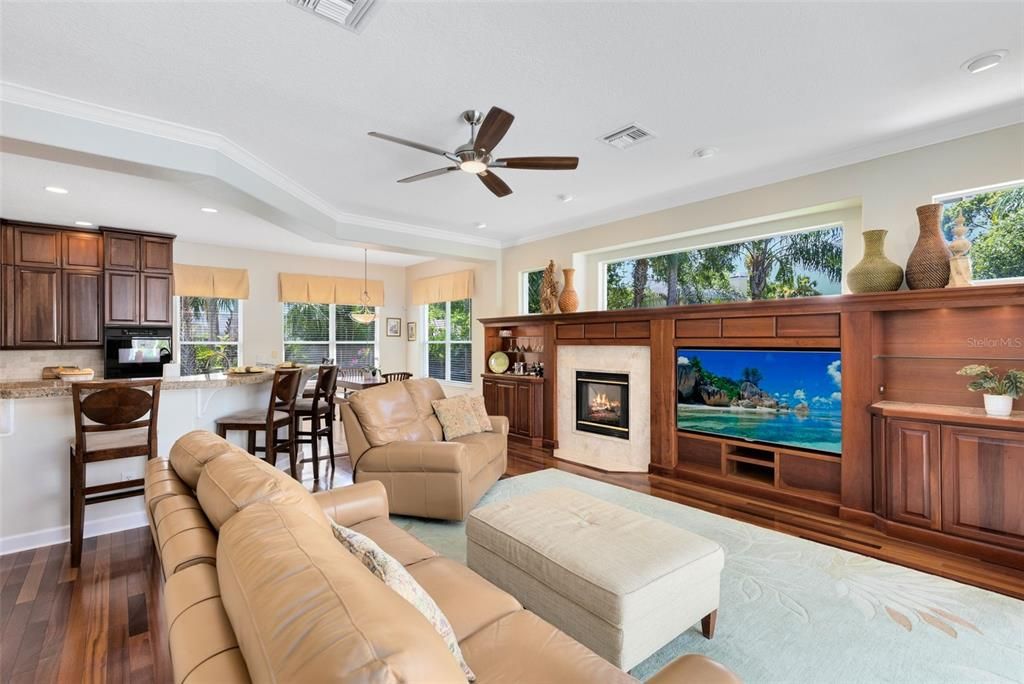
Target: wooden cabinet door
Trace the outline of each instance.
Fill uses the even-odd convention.
[[[497,415],[501,415],[506,416],[509,420],[511,433],[521,434],[516,403],[516,384],[508,382],[496,382],[496,403]]]
[[[141,302],[141,325],[170,325],[172,321],[172,300],[171,275],[156,275],[143,272],[141,276],[140,296]]]
[[[942,452],[942,530],[952,534],[1024,550],[1024,433],[981,428],[944,426]]]
[[[14,318],[14,346],[19,347],[57,347],[61,341],[61,273],[59,269],[15,267],[13,288]]]
[[[13,229],[13,240],[14,264],[20,266],[47,267],[61,267],[61,231],[50,228],[19,226],[15,225]]]
[[[103,266],[103,239],[100,233],[62,231],[62,267],[66,269],[83,270],[101,270]]]
[[[173,269],[173,260],[172,251],[173,239],[163,238],[143,235],[140,243],[141,253],[141,270],[150,272],[171,273]]]
[[[888,491],[889,497],[888,518],[898,522],[936,529],[940,528],[940,430],[937,424],[905,420],[889,420],[887,435]]]
[[[105,322],[109,325],[137,325],[140,321],[140,297],[139,274],[131,272],[106,271],[104,287],[105,295]]]
[[[534,407],[533,387],[532,383],[523,382],[516,384],[516,414],[518,422],[519,433],[528,436],[533,436],[537,430],[536,419],[534,412]]]
[[[103,302],[102,291],[102,274],[94,271],[76,271],[66,270],[62,272],[63,308],[62,344],[67,347],[90,346],[100,346],[102,342],[102,308]]]
[[[140,254],[140,239],[138,235],[118,232],[104,232],[104,265],[106,269],[134,271],[139,271],[141,263]]]

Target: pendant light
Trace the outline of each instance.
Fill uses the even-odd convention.
[[[362,294],[360,298],[361,302],[361,308],[355,311],[350,314],[351,319],[360,324],[370,324],[375,320],[376,314],[374,310],[369,307],[370,301],[367,285],[367,250],[364,248],[364,286]]]

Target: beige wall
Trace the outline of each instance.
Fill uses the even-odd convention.
[[[362,278],[363,264],[326,259],[175,241],[175,262],[186,264],[218,266],[249,269],[250,297],[243,304],[242,322],[243,326],[243,358],[246,363],[277,362],[281,360],[283,345],[281,304],[278,300],[278,274],[282,272]],[[385,304],[379,310],[379,326],[378,330],[380,366],[387,371],[405,370],[406,352],[405,337],[389,338],[384,335],[384,321],[386,317],[405,317],[406,290],[405,285],[405,268],[371,265],[367,268],[369,278],[383,281],[385,285]]]
[[[597,261],[592,252],[632,245],[635,249],[651,241],[670,237],[685,240],[690,247],[758,233],[754,221],[794,221],[801,214],[843,210],[848,229],[844,246],[844,270],[849,271],[862,257],[861,229],[888,228],[887,256],[904,264],[918,235],[915,207],[932,201],[932,196],[1024,178],[1024,123],[987,132],[765,186],[655,212],[509,248],[502,252],[501,312],[506,315],[519,313],[519,273],[543,267],[553,258],[559,267],[574,265],[580,271],[575,282],[585,308],[597,307]],[[817,224],[813,217],[805,216],[811,226]]]
[[[469,269],[474,270],[475,290],[472,302],[474,320],[499,315],[501,310],[501,297],[498,274],[500,265],[496,262],[464,262],[449,260],[436,260],[406,268],[407,301],[412,302],[411,287],[417,279]],[[418,326],[417,341],[408,344],[407,369],[416,376],[423,376],[426,372],[424,365],[424,338],[422,307],[409,305],[406,312],[406,320],[416,321]],[[473,388],[456,384],[447,384],[445,388],[448,394],[462,393],[470,390],[479,393],[483,387],[479,375],[483,370],[483,326],[475,321],[473,328]]]

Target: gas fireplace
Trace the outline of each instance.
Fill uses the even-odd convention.
[[[576,430],[629,440],[629,374],[600,372],[576,371]]]

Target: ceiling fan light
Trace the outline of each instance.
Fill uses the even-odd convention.
[[[470,173],[477,174],[487,169],[486,163],[478,160],[468,160],[460,162],[460,170]]]

